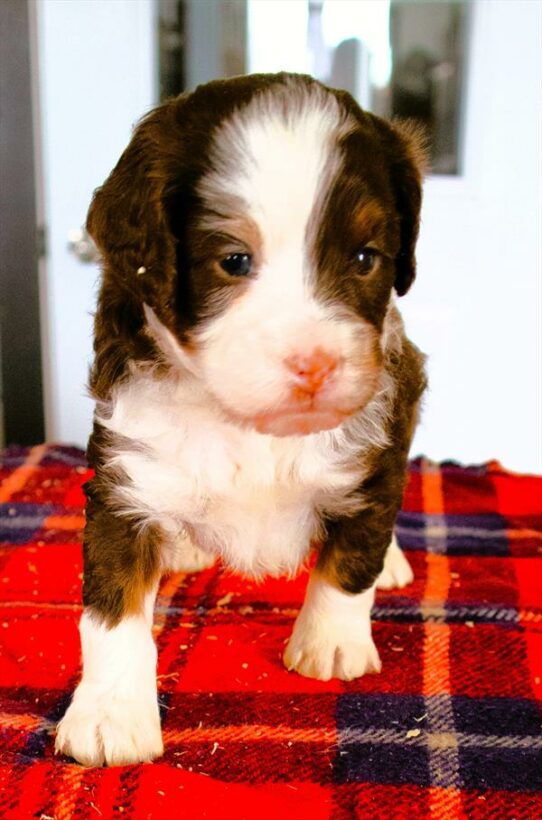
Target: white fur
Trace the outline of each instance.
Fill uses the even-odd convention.
[[[294,573],[305,556],[312,540],[318,533],[319,511],[342,509],[345,495],[359,484],[363,470],[340,447],[345,432],[339,430],[302,437],[276,438],[238,427],[222,417],[186,379],[154,380],[144,373],[133,379],[118,391],[109,417],[99,417],[100,423],[124,437],[111,454],[109,466],[122,468],[130,480],[118,484],[114,492],[119,509],[131,514],[137,513],[143,521],[158,523],[167,535],[167,554],[163,558],[164,566],[176,566],[172,554],[175,540],[186,530],[196,545],[212,553],[222,555],[226,562],[241,571],[255,575]]]
[[[363,455],[367,447],[384,447],[388,443],[384,430],[394,396],[394,384],[384,371],[379,390],[363,411],[333,430],[305,436],[273,437],[231,422],[210,395],[204,381],[181,367],[182,355],[174,353],[178,343],[167,337],[169,359],[179,362],[168,378],[155,379],[152,370],[133,371],[133,377],[116,390],[111,405],[98,407],[97,422],[122,437],[110,453],[109,467],[119,467],[130,481],[119,480],[114,492],[120,511],[137,515],[143,523],[158,523],[166,535],[162,564],[175,569],[179,559],[174,558],[175,542],[187,532],[196,546],[223,558],[231,567],[254,576],[294,574],[304,559],[312,541],[319,536],[320,514],[355,513],[365,501],[354,493],[363,478]],[[157,339],[161,326],[154,316],[153,331]],[[389,321],[396,321],[391,311]]]
[[[112,629],[98,623],[85,611],[81,617],[80,627],[83,661],[83,677],[75,692],[70,706],[58,727],[55,749],[74,758],[86,766],[119,765],[149,761],[163,753],[156,684],[156,648],[151,635],[152,613],[156,589],[146,597],[144,614],[125,618]]]
[[[201,196],[212,212],[220,211],[220,202],[234,193],[239,212],[229,216],[247,219],[257,227],[262,246],[254,257],[256,278],[250,280],[247,290],[214,319],[200,328],[196,336],[197,360],[201,376],[223,408],[237,419],[248,420],[271,411],[296,410],[292,397],[292,376],[284,363],[293,355],[309,356],[316,346],[337,359],[338,369],[314,400],[314,410],[338,409],[350,412],[365,402],[363,361],[373,339],[367,323],[342,306],[320,303],[315,296],[314,226],[331,184],[340,171],[342,160],[338,142],[349,126],[334,97],[317,89],[304,92],[297,110],[290,102],[287,114],[281,105],[280,95],[258,95],[248,106],[233,114],[216,133],[211,154],[211,170],[197,186]]]
[[[166,541],[162,547],[162,566],[165,571],[190,573],[197,572],[209,568],[214,564],[215,558],[212,554],[201,549],[193,543],[187,532],[181,531],[179,535],[170,541]]]
[[[152,371],[134,371],[132,378],[118,389],[110,406],[99,408],[98,422],[124,437],[111,453],[110,466],[122,468],[130,482],[119,482],[114,493],[121,510],[138,515],[143,522],[157,522],[168,535],[164,566],[176,566],[171,544],[186,530],[194,543],[212,553],[222,555],[226,562],[239,570],[253,575],[294,573],[304,559],[312,539],[318,536],[320,513],[349,513],[361,508],[364,500],[351,494],[363,478],[363,453],[367,447],[384,447],[388,443],[384,431],[394,394],[392,381],[383,373],[380,390],[364,410],[336,429],[302,437],[272,437],[235,424],[225,418],[200,379],[178,369],[168,379],[154,379]]]
[[[382,571],[376,582],[376,588],[387,590],[395,588],[402,588],[409,584],[413,581],[414,577],[412,570],[408,561],[398,544],[394,535],[385,556],[384,566]]]
[[[316,217],[334,178],[340,170],[342,159],[337,142],[351,129],[351,124],[333,95],[319,88],[296,89],[298,106],[292,105],[292,88],[256,95],[248,105],[235,112],[216,132],[211,149],[210,163],[211,171],[198,183],[198,189],[204,200],[215,213],[226,192],[229,197],[233,194],[242,203],[243,215],[248,216],[257,224],[263,241],[263,254],[267,269],[273,269],[273,291],[304,296],[306,282],[311,272],[306,255],[306,228],[311,216]],[[272,259],[279,259],[283,264],[273,266]]]
[[[363,478],[363,455],[367,447],[386,447],[386,422],[392,406],[395,385],[384,370],[377,383],[368,356],[376,331],[343,307],[318,302],[314,293],[311,225],[342,162],[337,140],[350,128],[334,97],[317,89],[305,93],[298,107],[283,108],[279,95],[260,95],[230,118],[215,134],[209,173],[200,184],[200,194],[217,214],[231,206],[231,192],[245,216],[256,222],[263,244],[259,269],[238,297],[199,329],[191,345],[183,349],[148,306],[145,310],[147,328],[171,368],[169,377],[156,378],[152,369],[133,369],[132,376],[116,390],[108,406],[98,406],[97,422],[123,437],[111,449],[109,467],[120,469],[114,497],[120,511],[137,515],[142,523],[157,522],[166,536],[162,565],[177,567],[174,544],[187,533],[194,544],[241,571],[254,575],[294,573],[306,555],[312,540],[319,536],[321,514],[353,513],[365,503],[355,492]],[[351,414],[342,424],[338,418],[329,429],[303,436],[287,434],[289,421],[278,436],[258,433],[254,421],[259,414],[306,413],[297,407],[286,359],[295,354],[310,355],[316,345],[336,359],[337,369],[312,400],[311,412]],[[397,347],[397,312],[389,308],[382,335],[385,345]]]
[[[394,382],[375,356],[377,329],[342,305],[333,303],[316,293],[315,240],[322,208],[342,165],[340,140],[352,127],[333,95],[318,88],[300,91],[299,105],[292,105],[291,88],[259,96],[231,116],[215,133],[208,173],[198,185],[198,195],[208,207],[208,227],[246,224],[259,247],[249,249],[256,268],[233,298],[224,300],[223,309],[195,330],[185,348],[145,305],[146,328],[169,368],[167,375],[152,366],[133,363],[129,376],[117,385],[109,401],[97,404],[96,420],[113,434],[102,469],[113,480],[112,499],[116,514],[126,514],[141,525],[158,524],[161,532],[161,565],[164,570],[195,570],[207,567],[219,554],[230,567],[254,576],[294,574],[321,533],[322,516],[355,514],[367,502],[356,490],[363,483],[366,450],[388,446],[386,430],[395,397]],[[80,623],[84,674],[58,730],[56,748],[86,765],[125,764],[151,760],[163,753],[155,680],[156,650],[150,633],[155,590],[147,595],[143,614],[127,617],[110,630],[85,612]],[[334,676],[347,680],[381,668],[372,638],[370,616],[375,590],[348,596],[314,572],[284,657],[286,665],[304,675],[326,680]],[[287,362],[321,356],[333,363],[328,379],[313,393],[301,390]],[[384,359],[400,349],[404,332],[396,310],[390,305],[379,340]],[[401,586],[410,579],[408,562],[392,543],[379,584]]]
[[[366,673],[380,671],[381,665],[377,650],[372,639],[370,613],[374,598],[374,587],[358,595],[350,595],[341,591],[330,584],[314,571],[310,577],[305,600],[295,624],[293,632],[284,655],[284,663],[289,670],[294,670],[304,676],[325,680],[335,677],[349,681]]]
[[[259,227],[263,240],[264,257],[270,262],[270,257],[286,250],[292,254],[290,261],[295,261],[294,287],[299,288],[301,275],[307,272],[304,257],[304,232],[316,203],[324,199],[326,192],[321,183],[330,181],[329,165],[335,174],[340,170],[341,158],[337,148],[337,140],[345,131],[345,118],[335,97],[318,89],[316,93],[303,91],[304,99],[298,109],[294,110],[290,98],[287,114],[282,108],[276,93],[257,95],[250,104],[232,115],[217,132],[211,152],[211,165],[219,170],[207,176],[199,185],[214,207],[220,189],[229,179],[235,182],[234,192],[248,205],[248,213]],[[286,267],[278,272],[283,287],[291,289],[292,279]]]

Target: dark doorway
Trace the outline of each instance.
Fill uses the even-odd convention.
[[[3,409],[3,438],[5,443],[34,444],[44,440],[44,418],[40,329],[38,268],[40,247],[37,228],[32,96],[31,51],[29,4],[20,0],[1,0],[0,7],[1,46],[0,51],[0,352],[1,394]]]

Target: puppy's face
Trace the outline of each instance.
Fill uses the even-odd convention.
[[[380,337],[392,288],[404,293],[414,275],[413,256],[419,206],[419,175],[411,144],[381,121],[362,112],[347,95],[335,93],[307,79],[280,76],[256,81],[251,92],[250,77],[222,84],[224,94],[212,97],[214,84],[195,91],[183,108],[187,122],[179,124],[177,168],[172,138],[154,139],[154,150],[169,146],[160,170],[162,186],[150,215],[141,207],[141,231],[147,238],[152,222],[155,232],[174,247],[175,274],[162,275],[173,259],[155,260],[149,248],[157,239],[142,241],[137,268],[145,267],[141,298],[153,309],[155,338],[179,349],[178,362],[184,362],[230,419],[274,435],[306,434],[335,427],[369,401],[378,387],[382,355]],[[145,157],[140,149],[139,163],[148,162],[147,186],[157,180],[156,157]],[[109,259],[96,227],[100,221],[91,211],[90,228]],[[194,124],[199,110],[208,126],[206,131]],[[162,129],[172,133],[171,120]]]

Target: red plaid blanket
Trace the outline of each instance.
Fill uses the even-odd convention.
[[[46,446],[26,450],[12,447],[2,454],[0,480],[0,817],[7,819],[191,818],[311,818],[533,818],[541,816],[542,750],[541,722],[542,618],[540,559],[542,548],[542,479],[506,473],[497,463],[471,468],[414,460],[396,533],[414,568],[416,581],[405,590],[377,595],[373,628],[384,671],[350,683],[313,681],[286,671],[279,660],[303,596],[306,579],[271,581],[259,586],[216,568],[197,575],[177,575],[164,581],[157,604],[154,631],[159,648],[159,689],[167,754],[158,762],[141,766],[86,770],[53,754],[53,729],[68,702],[79,675],[78,621],[81,589],[82,482],[89,476],[82,452],[70,447]]]

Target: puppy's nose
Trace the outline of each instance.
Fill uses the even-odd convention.
[[[315,347],[313,351],[307,354],[294,354],[285,359],[285,364],[288,369],[293,375],[298,386],[303,390],[310,393],[316,393],[324,384],[335,370],[338,364],[337,358],[320,347]]]

